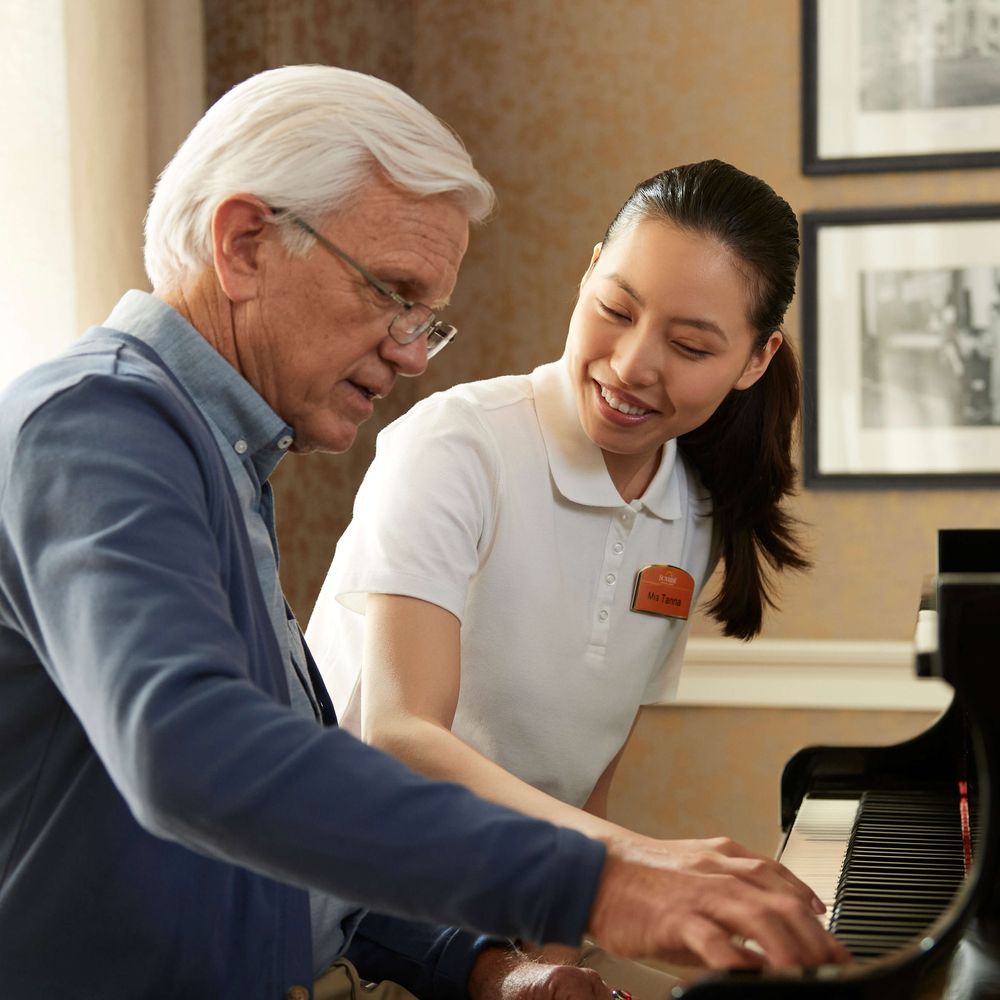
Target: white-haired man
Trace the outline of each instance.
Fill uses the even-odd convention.
[[[762,891],[746,878],[649,869],[620,857],[616,849],[486,803],[457,786],[427,781],[335,727],[326,693],[280,590],[268,475],[287,451],[343,451],[399,375],[416,375],[455,332],[435,316],[452,293],[472,222],[489,212],[493,194],[455,138],[421,106],[382,81],[329,67],[291,67],[262,74],[237,87],[205,114],[161,177],[147,219],[146,259],[154,293],[128,292],[108,318],[63,356],[23,376],[0,399],[0,995],[9,1000],[46,995],[109,1000],[158,997],[307,998],[314,978],[342,953],[368,905],[389,914],[537,941],[575,942],[587,930],[621,954],[694,957],[713,965],[753,963],[731,937],[752,934],[776,963],[817,964],[843,955],[815,922],[801,892]],[[584,996],[606,990],[596,975],[517,963],[487,939],[378,917],[368,935],[418,994],[500,996],[564,986]]]

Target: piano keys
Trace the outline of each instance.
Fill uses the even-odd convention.
[[[937,573],[921,604],[916,649],[916,673],[944,678],[955,691],[951,706],[931,728],[909,741],[890,747],[813,747],[799,752],[786,764],[781,782],[781,820],[787,835],[780,859],[815,889],[827,905],[826,925],[852,951],[853,964],[812,970],[714,973],[673,989],[675,1000],[772,1000],[820,997],[877,1000],[989,1000],[1000,997],[1000,796],[994,793],[1000,771],[1000,531],[940,531]]]
[[[805,795],[780,855],[781,862],[812,888],[828,909],[820,918],[821,922],[829,929],[846,854],[861,800],[861,796],[827,798]]]
[[[888,791],[866,792],[855,797],[825,799],[806,795],[780,857],[782,862],[814,889],[828,908],[821,922],[842,941],[858,962],[876,958],[907,945],[922,942],[928,930],[954,900],[966,876],[965,855],[959,792],[924,794]]]

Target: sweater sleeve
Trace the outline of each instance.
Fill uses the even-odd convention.
[[[507,939],[476,934],[456,928],[414,922],[370,912],[363,919],[355,932],[346,953],[362,979],[374,982],[389,980],[402,986],[421,1000],[467,1000],[469,978],[476,960],[483,949],[491,947],[509,948],[511,942]]]
[[[431,782],[339,729],[323,729],[290,711],[251,668],[256,656],[234,615],[230,552],[241,526],[225,516],[224,467],[207,430],[199,437],[191,428],[197,410],[185,407],[154,379],[88,376],[19,417],[10,410],[0,446],[0,608],[4,623],[24,637],[70,708],[137,821],[154,834],[295,885],[315,888],[398,915],[542,941],[578,941],[586,925],[604,858],[604,845],[483,801],[457,785]],[[268,675],[281,676],[282,665],[275,662]]]

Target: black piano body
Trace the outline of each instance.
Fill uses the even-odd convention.
[[[989,1000],[1000,997],[1000,530],[949,530],[938,533],[938,573],[925,589],[921,614],[934,624],[937,642],[917,655],[917,674],[944,678],[955,691],[950,708],[927,731],[904,743],[885,747],[812,747],[799,752],[786,764],[781,783],[781,822],[787,834],[805,796],[855,795],[878,798],[953,799],[960,843],[959,788],[968,789],[971,866],[927,926],[905,943],[876,957],[843,966],[793,972],[716,972],[674,989],[676,1000],[745,1000],[818,997],[858,1000],[932,1000]],[[840,881],[849,897],[854,837]],[[923,865],[916,860],[914,875],[919,879]],[[835,911],[830,928],[839,935]]]

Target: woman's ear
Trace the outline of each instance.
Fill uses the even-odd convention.
[[[580,281],[581,288],[592,272],[595,265],[600,256],[603,245],[600,241],[594,246],[591,259],[587,269]]]
[[[217,205],[212,218],[213,258],[214,269],[223,292],[233,303],[250,301],[257,296],[261,271],[260,248],[269,225],[268,220],[272,213],[265,203],[253,195],[237,194],[229,196]]]
[[[734,385],[734,389],[743,390],[749,388],[759,380],[766,370],[775,354],[783,343],[783,334],[779,331],[773,331],[764,346],[752,353],[740,377]]]

